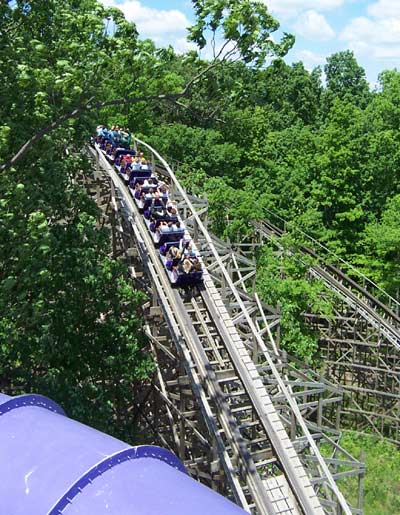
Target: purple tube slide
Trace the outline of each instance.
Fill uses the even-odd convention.
[[[220,495],[189,477],[181,461],[169,451],[155,446],[144,446],[132,447],[121,441],[68,418],[60,407],[49,399],[40,395],[22,395],[14,398],[0,393],[0,515],[183,515],[245,515],[245,511]]]

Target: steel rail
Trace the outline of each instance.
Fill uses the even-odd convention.
[[[400,332],[390,324],[370,306],[342,284],[322,268],[318,265],[312,267],[310,271],[317,278],[321,279],[332,290],[337,292],[345,300],[347,304],[356,309],[364,318],[370,322],[372,326],[379,330],[396,348],[400,350]]]
[[[382,310],[386,316],[396,323],[392,325],[400,325],[400,316],[393,311],[390,307],[375,296],[369,291],[363,287],[337,267],[329,263],[323,262],[319,255],[314,250],[304,246],[300,246],[299,250],[305,254],[307,254],[316,259],[321,263],[320,267],[322,267],[336,276],[341,280],[345,281],[350,287],[355,289],[364,297]],[[258,230],[263,230],[266,226],[278,236],[282,236],[285,232],[270,222],[262,221],[254,221],[250,223]],[[397,301],[381,288],[356,269],[352,267],[359,275],[376,289],[377,289],[387,297],[392,304],[394,303],[398,308],[400,305]],[[298,228],[297,230],[312,241],[316,241]],[[339,258],[345,264],[350,267],[352,266],[345,261]],[[327,248],[320,244],[323,249],[327,249]],[[265,232],[266,236],[268,231]]]
[[[203,387],[201,379],[196,371],[196,366],[187,344],[191,341],[186,340],[183,331],[187,322],[179,319],[181,314],[173,302],[174,298],[171,286],[165,275],[164,269],[156,254],[153,242],[148,234],[148,230],[139,214],[131,196],[126,190],[125,186],[103,155],[98,152],[103,167],[124,199],[132,217],[132,228],[139,246],[142,260],[156,287],[162,309],[175,343],[178,349],[184,357],[186,373],[190,379],[196,398],[202,412],[205,422],[210,433],[216,440],[219,456],[236,502],[247,511],[250,511],[249,507],[238,477],[234,473],[235,467],[227,452],[226,447],[220,435],[219,429],[215,422],[211,407]],[[267,514],[269,512],[261,512]]]

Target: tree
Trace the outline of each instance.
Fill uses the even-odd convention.
[[[214,129],[205,129],[198,127],[192,127],[182,124],[176,123],[172,125],[159,127],[154,128],[148,138],[148,141],[164,155],[168,156],[180,163],[189,165],[195,169],[203,169],[208,176],[228,175],[234,175],[236,169],[240,160],[240,149],[236,144],[225,142],[221,133]]]
[[[280,43],[273,42],[269,34],[278,28],[279,24],[268,12],[264,5],[255,0],[213,0],[193,1],[197,17],[196,24],[189,29],[189,39],[203,48],[206,43],[206,31],[211,30],[214,44],[216,35],[220,31],[224,39],[221,47],[210,64],[199,61],[200,69],[179,92],[133,95],[135,81],[129,81],[122,98],[101,101],[100,98],[107,97],[106,90],[113,91],[115,86],[120,83],[119,71],[129,69],[141,72],[143,64],[135,51],[137,36],[135,26],[127,22],[117,8],[104,9],[94,0],[79,2],[69,0],[60,5],[60,0],[36,0],[28,3],[24,0],[17,0],[15,9],[2,5],[2,30],[7,36],[23,26],[29,31],[24,41],[23,32],[15,44],[13,36],[7,38],[4,53],[8,57],[6,68],[11,67],[10,57],[16,53],[27,58],[25,51],[32,28],[44,21],[47,27],[33,42],[33,47],[37,41],[36,52],[44,52],[47,45],[54,41],[68,42],[66,51],[64,44],[55,45],[55,55],[44,55],[51,63],[56,65],[56,74],[50,66],[50,73],[45,73],[46,83],[51,87],[55,85],[61,87],[60,98],[65,95],[69,103],[74,104],[75,108],[67,113],[63,101],[60,110],[49,110],[49,113],[64,113],[36,132],[0,170],[11,166],[24,156],[33,144],[68,120],[79,118],[88,113],[111,106],[125,106],[154,100],[178,103],[178,99],[188,96],[194,85],[212,69],[225,63],[234,58],[248,63],[253,62],[258,66],[262,65],[268,57],[275,55],[283,56],[293,44],[293,37],[285,33]],[[37,65],[42,69],[45,63],[35,61],[32,66],[23,62],[20,66],[22,83],[27,79],[29,92],[27,98],[36,98],[35,82],[31,80]],[[110,20],[116,26],[112,37],[104,26],[104,19]],[[77,66],[79,73],[76,77],[72,71],[79,60],[80,51],[86,56],[82,65]],[[85,83],[96,88],[93,92],[89,87],[84,89],[76,84],[71,88],[77,78],[80,84]],[[102,80],[98,82],[98,74],[103,72]],[[8,84],[16,82],[13,74]],[[70,99],[70,90],[75,92],[75,97]],[[29,64],[32,58],[28,55]]]
[[[274,56],[284,56],[294,43],[294,36],[284,33],[280,43],[275,43],[270,34],[279,29],[279,23],[268,11],[266,5],[256,0],[192,0],[196,15],[196,22],[189,30],[189,39],[197,44],[201,50],[207,43],[206,35],[209,30],[212,35],[211,43],[214,53],[214,58],[229,59],[242,59],[245,63],[260,66],[264,64],[267,58]]]
[[[133,25],[126,23],[118,11],[105,9],[95,1],[51,1],[33,0],[0,5],[0,70],[2,75],[0,149],[1,158],[7,158],[32,136],[34,142],[13,167],[5,167],[0,175],[0,320],[1,388],[7,393],[38,392],[48,395],[61,403],[70,415],[99,428],[131,440],[133,436],[133,412],[127,411],[134,401],[134,383],[151,372],[151,363],[142,350],[145,342],[142,327],[140,309],[144,297],[132,289],[123,266],[108,257],[108,233],[96,228],[97,208],[75,181],[77,174],[90,169],[80,150],[96,121],[96,115],[65,118],[66,124],[57,123],[66,113],[82,110],[95,96],[105,94],[115,71],[114,61],[129,60],[136,47],[137,34]],[[104,20],[111,16],[117,27],[112,37],[105,31]],[[53,124],[54,131],[41,129]]]
[[[0,14],[0,30],[2,35],[0,46],[0,68],[3,86],[1,110],[3,127],[8,127],[7,144],[4,148],[9,156],[26,141],[27,134],[33,135],[65,114],[75,111],[81,112],[95,98],[102,96],[115,72],[114,63],[127,60],[127,52],[134,55],[137,38],[137,33],[133,25],[125,22],[118,10],[104,8],[94,0],[75,1],[69,0],[65,2],[38,0],[28,1],[20,0],[13,7],[2,4]],[[112,38],[108,34],[103,19],[111,20],[118,28]]]
[[[143,302],[142,295],[134,291],[125,277],[125,267],[107,256],[109,234],[96,228],[97,210],[80,187],[71,182],[70,177],[86,166],[84,160],[73,156],[60,161],[57,154],[62,152],[62,146],[53,141],[46,154],[36,162],[36,166],[0,175],[0,317],[1,389],[12,394],[30,391],[48,395],[61,403],[70,415],[109,432],[132,439],[132,416],[126,412],[135,397],[133,386],[135,381],[146,376],[151,369],[151,363],[141,350],[145,342],[141,324],[140,306]]]
[[[332,300],[327,293],[323,284],[316,280],[311,281],[305,277],[310,264],[305,257],[291,248],[293,243],[290,235],[279,240],[280,249],[277,253],[272,244],[267,244],[263,247],[258,260],[259,272],[257,276],[257,289],[263,301],[270,305],[280,305],[281,315],[281,321],[282,347],[291,354],[302,360],[313,362],[318,361],[318,334],[312,332],[306,325],[303,318],[305,313],[318,313],[329,317],[332,312]]]
[[[314,122],[318,113],[321,93],[322,89],[318,68],[311,74],[306,70],[301,62],[295,63],[290,66],[285,63],[282,59],[275,59],[270,66],[260,72],[256,78],[254,86],[258,93],[258,103],[265,106],[268,105],[272,106],[275,112],[281,112],[282,118],[291,116],[292,120],[298,118],[306,124],[310,124]]]
[[[372,222],[366,227],[365,236],[365,244],[366,256],[362,261],[367,270],[367,273],[384,286],[387,291],[396,298],[399,298],[400,286],[400,193],[388,200],[388,201],[379,221]]]
[[[326,90],[327,94],[325,100],[329,106],[335,97],[350,100],[360,107],[364,107],[367,103],[369,98],[369,87],[366,78],[365,71],[357,62],[352,51],[346,50],[334,54],[327,58],[327,63],[324,68],[326,79],[327,88]]]

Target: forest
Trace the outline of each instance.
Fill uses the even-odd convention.
[[[141,315],[144,294],[132,288],[124,264],[109,258],[108,231],[97,226],[98,208],[74,179],[81,173],[89,173],[89,163],[81,150],[99,123],[129,127],[132,133],[148,142],[178,169],[180,181],[195,194],[208,196],[211,231],[232,241],[252,241],[251,221],[280,217],[288,222],[287,246],[303,244],[301,229],[376,282],[394,298],[400,298],[400,70],[382,70],[377,88],[371,90],[363,69],[349,49],[329,56],[324,67],[308,71],[301,61],[288,66],[283,57],[295,43],[292,35],[284,34],[278,43],[271,36],[280,26],[263,4],[250,0],[191,0],[197,17],[188,38],[202,48],[211,40],[226,41],[208,62],[193,51],[177,54],[172,47],[158,48],[150,39],[141,39],[134,24],[127,21],[117,8],[107,8],[95,0],[18,0],[0,2],[0,243],[0,391],[13,395],[37,391],[59,402],[70,416],[131,442],[137,441],[133,403],[136,385],[152,376],[154,366],[147,350]],[[308,309],[330,314],[332,299],[321,295],[322,284],[306,281],[304,267],[293,256],[277,257],[273,247],[266,244],[258,256],[257,290],[265,303],[282,308],[282,345],[293,354],[318,366],[318,336],[306,328],[301,315]],[[397,493],[380,491],[376,477],[370,490],[371,514],[397,512],[400,500]],[[384,442],[373,459],[391,455],[389,482],[400,473],[400,457]],[[388,503],[381,511],[373,503],[384,496]],[[371,461],[377,448],[368,442]]]

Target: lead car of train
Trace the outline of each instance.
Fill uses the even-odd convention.
[[[152,238],[171,284],[177,287],[190,287],[203,283],[203,271],[200,256],[179,214],[176,203],[170,198],[168,186],[157,177],[152,169],[150,162],[146,160],[143,153],[130,148],[130,134],[114,128],[109,130],[102,126],[98,126],[93,142],[107,158],[124,181],[128,188],[142,216]]]

